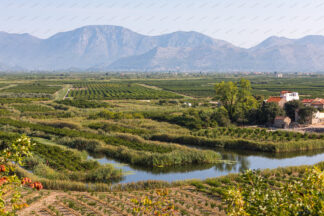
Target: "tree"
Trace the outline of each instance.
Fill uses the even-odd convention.
[[[237,113],[237,117],[241,118],[243,122],[243,124],[248,113],[248,111],[256,107],[257,105],[257,100],[252,96],[251,91],[251,85],[249,80],[241,79],[239,83],[238,82],[239,87],[238,94],[238,102]]]
[[[216,111],[212,113],[211,118],[212,123],[213,121],[217,122],[217,125],[222,127],[226,127],[230,125],[230,119],[229,119],[227,110],[223,107],[221,107],[216,110]]]
[[[20,193],[18,189],[22,186],[27,185],[32,188],[38,189],[38,190],[42,189],[42,184],[38,182],[32,183],[29,178],[25,178],[21,179],[16,175],[15,170],[17,165],[23,166],[22,162],[26,156],[30,156],[30,150],[33,144],[31,142],[29,138],[23,135],[23,136],[13,142],[9,144],[7,148],[0,152],[0,215],[11,216],[16,215],[16,211],[28,205],[20,201]]]
[[[268,123],[272,124],[273,123],[276,116],[281,116],[285,114],[283,109],[276,103],[270,102],[272,103],[263,103],[262,107],[261,105],[261,111],[260,109],[261,116],[259,116],[260,120],[259,118],[260,123]]]
[[[219,100],[227,111],[230,119],[232,122],[238,118],[244,119],[248,111],[256,106],[256,102],[255,98],[251,94],[251,85],[249,80],[242,79],[238,82],[234,83],[230,81],[225,83],[224,81],[215,84],[216,99]]]
[[[295,112],[298,112],[299,109],[303,108],[303,104],[298,100],[294,100],[292,101],[286,102],[284,106],[284,110],[285,110],[287,116],[293,121],[295,121]]]
[[[221,81],[223,82],[215,84],[216,98],[216,99],[220,101],[227,111],[230,119],[233,120],[235,109],[236,102],[237,100],[238,88],[236,84],[230,81],[228,82]]]
[[[316,110],[315,108],[311,107],[303,107],[305,108],[301,108],[298,112],[298,116],[299,116],[298,122],[303,124],[308,122],[312,119],[313,115]]]

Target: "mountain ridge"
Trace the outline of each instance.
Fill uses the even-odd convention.
[[[83,71],[90,69],[101,71],[130,71],[134,70],[155,71],[272,71],[280,71],[285,72],[292,71],[305,72],[324,71],[324,36],[316,35],[310,35],[297,39],[291,39],[283,37],[271,36],[255,46],[250,48],[241,48],[223,40],[219,40],[194,31],[180,31],[154,36],[143,35],[121,26],[101,25],[89,25],[65,32],[61,32],[44,39],[38,38],[26,33],[22,34],[13,34],[0,31],[0,70],[9,70],[13,68],[23,68],[27,70],[65,70],[73,68]]]

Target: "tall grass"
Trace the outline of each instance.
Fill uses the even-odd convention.
[[[45,189],[55,190],[59,190],[80,191],[96,191],[100,192],[111,191],[111,187],[110,184],[104,183],[87,183],[75,181],[68,180],[52,179],[48,179],[40,177],[37,176],[19,167],[17,167],[16,171],[18,176],[23,177],[27,177],[31,179],[33,180],[31,181],[38,181],[42,183]]]
[[[309,150],[324,149],[324,139],[320,139],[296,140],[280,142],[268,141],[250,140],[242,138],[234,138],[228,137],[214,138],[214,139],[202,137],[194,136],[175,136],[164,134],[160,135],[154,135],[150,138],[153,140],[156,140],[164,142],[170,142],[182,144],[187,145],[194,145],[203,147],[216,148],[236,149],[241,150],[246,150],[268,152],[275,152],[304,151]]]
[[[99,148],[97,153],[104,153],[108,157],[115,158],[128,163],[141,166],[159,167],[174,166],[188,164],[217,163],[221,158],[220,154],[213,151],[184,148],[167,153],[162,154],[160,153],[154,153],[137,151],[133,151],[121,146],[120,147],[110,146],[106,145]]]

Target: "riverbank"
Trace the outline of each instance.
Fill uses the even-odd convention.
[[[220,148],[236,150],[244,150],[264,152],[288,152],[307,151],[311,150],[324,149],[324,140],[322,137],[313,139],[309,138],[296,140],[277,140],[279,141],[267,140],[249,139],[234,137],[226,136],[222,136],[218,138],[212,138],[201,136],[179,136],[164,134],[159,135],[154,135],[149,139],[156,141],[177,143],[178,144],[196,146],[215,149],[216,148]]]
[[[61,190],[45,190],[40,192],[24,189],[22,197],[30,206],[18,212],[18,215],[26,215],[48,213],[61,213],[82,214],[105,215],[109,214],[124,215],[132,214],[133,210],[136,205],[135,200],[142,200],[149,197],[150,200],[159,200],[162,190],[164,195],[163,199],[173,203],[173,208],[180,213],[186,215],[200,215],[204,214],[215,215],[225,215],[225,209],[227,204],[223,201],[228,190],[238,183],[242,183],[242,174],[230,174],[232,175],[209,179],[202,181],[195,180],[170,183],[159,181],[150,181],[128,184],[119,184],[110,188],[109,192],[78,192],[74,191],[64,192]],[[268,178],[268,182],[273,186],[279,185],[285,182],[299,181],[303,176],[306,171],[315,166],[295,166],[261,171],[260,173],[264,178]],[[324,169],[324,161],[315,165],[322,170]],[[249,182],[244,183],[249,185]],[[46,205],[41,204],[46,202]]]
[[[132,185],[133,188],[142,187],[139,185],[146,185],[146,187],[150,187],[150,185],[175,185],[192,180],[203,181],[212,178],[220,178],[223,176],[233,175],[245,170],[251,169],[270,170],[281,169],[278,167],[288,167],[292,165],[296,167],[305,165],[309,167],[322,161],[324,156],[324,152],[315,152],[304,155],[299,154],[295,155],[267,155],[257,155],[252,153],[243,153],[241,154],[233,152],[220,152],[224,161],[221,163],[210,166],[194,166],[182,167],[182,169],[174,169],[166,170],[162,168],[160,169],[144,169],[139,167],[135,167],[127,164],[121,164],[113,160],[101,156],[97,159],[91,157],[90,159],[95,160],[102,165],[110,164],[117,168],[122,170],[125,175],[122,180],[113,184],[98,184],[94,183],[90,184],[79,184],[78,182],[70,181],[51,181],[43,179],[39,180],[52,189],[61,189],[83,191],[91,190],[100,191],[109,191],[116,187],[119,188],[129,187],[126,185]],[[27,174],[32,179],[38,180],[40,179],[26,171],[20,175],[23,176]],[[232,160],[232,163],[227,162]]]

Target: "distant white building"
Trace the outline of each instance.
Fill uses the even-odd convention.
[[[280,96],[281,98],[285,98],[285,100],[286,102],[294,100],[299,100],[299,96],[298,92],[285,91],[281,91]]]
[[[281,73],[277,73],[276,76],[278,78],[283,78],[283,74]]]

